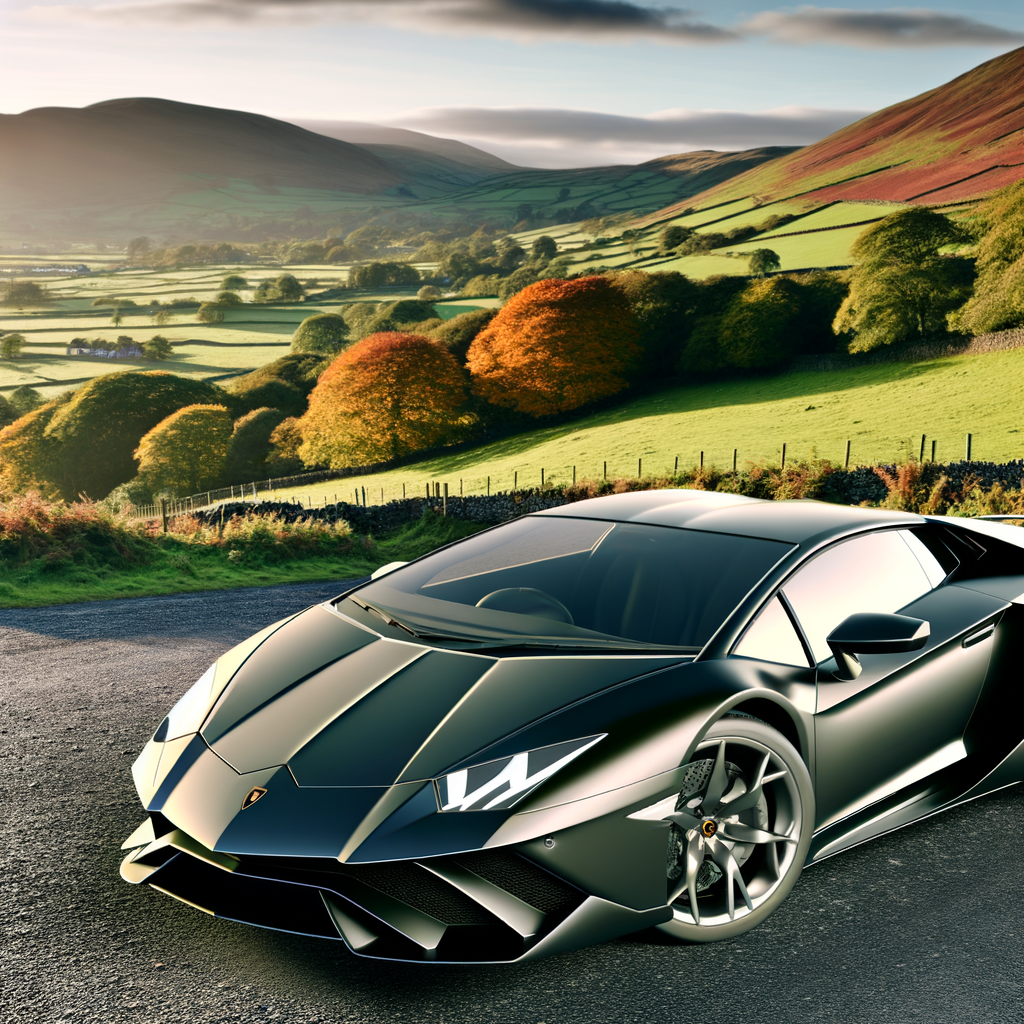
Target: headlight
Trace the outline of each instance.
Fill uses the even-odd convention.
[[[215,685],[216,665],[215,663],[179,700],[160,724],[153,737],[154,741],[163,742],[194,733],[198,731],[223,687]]]
[[[439,808],[441,812],[502,809],[510,808],[575,758],[604,738],[607,733],[538,748],[454,772],[435,780]]]

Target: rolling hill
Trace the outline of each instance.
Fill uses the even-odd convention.
[[[795,198],[818,205],[839,200],[942,204],[978,198],[1024,176],[1024,47],[986,62],[946,84],[871,115],[799,151],[734,178],[698,197],[697,205],[706,206],[744,197],[755,197],[759,204]]]
[[[0,117],[0,152],[18,157],[0,162],[0,241],[124,242],[135,233],[204,239],[312,236],[342,226],[346,232],[366,219],[397,208],[423,220],[495,221],[513,226],[524,203],[537,210],[566,209],[566,220],[625,212],[648,213],[702,191],[789,150],[686,154],[640,165],[570,170],[521,169],[465,144],[405,130],[348,122],[309,122],[306,127],[252,113],[145,98],[111,100],[83,108],[42,108]]]

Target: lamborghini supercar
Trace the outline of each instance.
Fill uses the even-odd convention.
[[[534,514],[472,536],[408,564],[385,566],[368,582],[263,630],[221,657],[168,713],[132,768],[147,818],[125,843],[121,874],[219,917],[339,941],[361,956],[413,961],[496,962],[537,957],[654,926],[688,942],[731,937],[751,928],[780,905],[804,867],[875,836],[1023,779],[1024,727],[1012,708],[1019,685],[1024,607],[1024,531],[1005,524],[844,507],[810,501],[768,502],[702,491],[664,490],[604,497]]]

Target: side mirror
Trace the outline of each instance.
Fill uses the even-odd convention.
[[[826,638],[839,667],[836,677],[846,680],[858,678],[862,667],[856,654],[885,654],[910,652],[924,648],[930,635],[930,626],[927,621],[897,614],[871,613],[855,613],[844,620]]]
[[[383,576],[408,564],[408,561],[395,561],[386,564],[378,568],[371,574],[370,579],[375,580]]]

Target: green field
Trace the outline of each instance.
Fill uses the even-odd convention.
[[[252,370],[287,353],[294,330],[305,317],[336,309],[345,301],[389,301],[414,295],[416,288],[377,294],[357,292],[350,299],[277,305],[250,304],[253,288],[263,279],[277,277],[285,268],[274,266],[223,265],[179,270],[113,270],[99,263],[95,274],[57,278],[37,277],[55,299],[53,304],[37,309],[0,308],[0,332],[20,332],[27,340],[20,359],[0,361],[0,395],[27,384],[48,398],[95,376],[128,369],[163,369],[176,374],[207,379],[222,379]],[[224,322],[211,325],[197,321],[194,309],[177,310],[169,324],[158,326],[150,313],[126,309],[117,328],[111,322],[111,309],[91,306],[95,297],[128,298],[140,303],[193,296],[200,300],[213,299],[227,273],[241,273],[253,287],[240,293],[246,304],[226,309]],[[135,359],[115,360],[89,356],[66,356],[66,348],[75,337],[100,338],[113,342],[121,334],[142,342],[156,334],[166,337],[174,347],[174,356],[158,363]],[[348,273],[345,266],[321,265],[286,268],[311,288],[335,286]],[[438,302],[437,314],[445,320],[472,309],[500,305],[497,299],[482,298]],[[41,258],[35,265],[90,261],[66,255]]]
[[[779,461],[782,443],[787,443],[787,461],[815,455],[842,463],[847,439],[852,441],[852,464],[903,460],[918,452],[922,432],[937,442],[936,459],[949,462],[963,457],[965,433],[973,433],[973,458],[1001,463],[1024,456],[1024,419],[1018,398],[1024,385],[1023,349],[977,356],[948,357],[915,364],[891,363],[833,372],[803,372],[671,390],[567,423],[371,476],[335,480],[296,489],[294,497],[314,502],[352,500],[354,489],[365,487],[370,504],[402,497],[403,483],[408,495],[425,494],[427,481],[448,482],[450,493],[484,492],[489,475],[491,491],[511,489],[517,472],[519,488],[538,486],[542,467],[546,482],[569,483],[575,465],[578,478],[600,478],[605,460],[609,477],[636,475],[640,458],[644,475],[670,473],[678,455],[680,468],[696,465],[703,449],[706,463],[730,469],[734,447],[741,467],[748,461]]]

